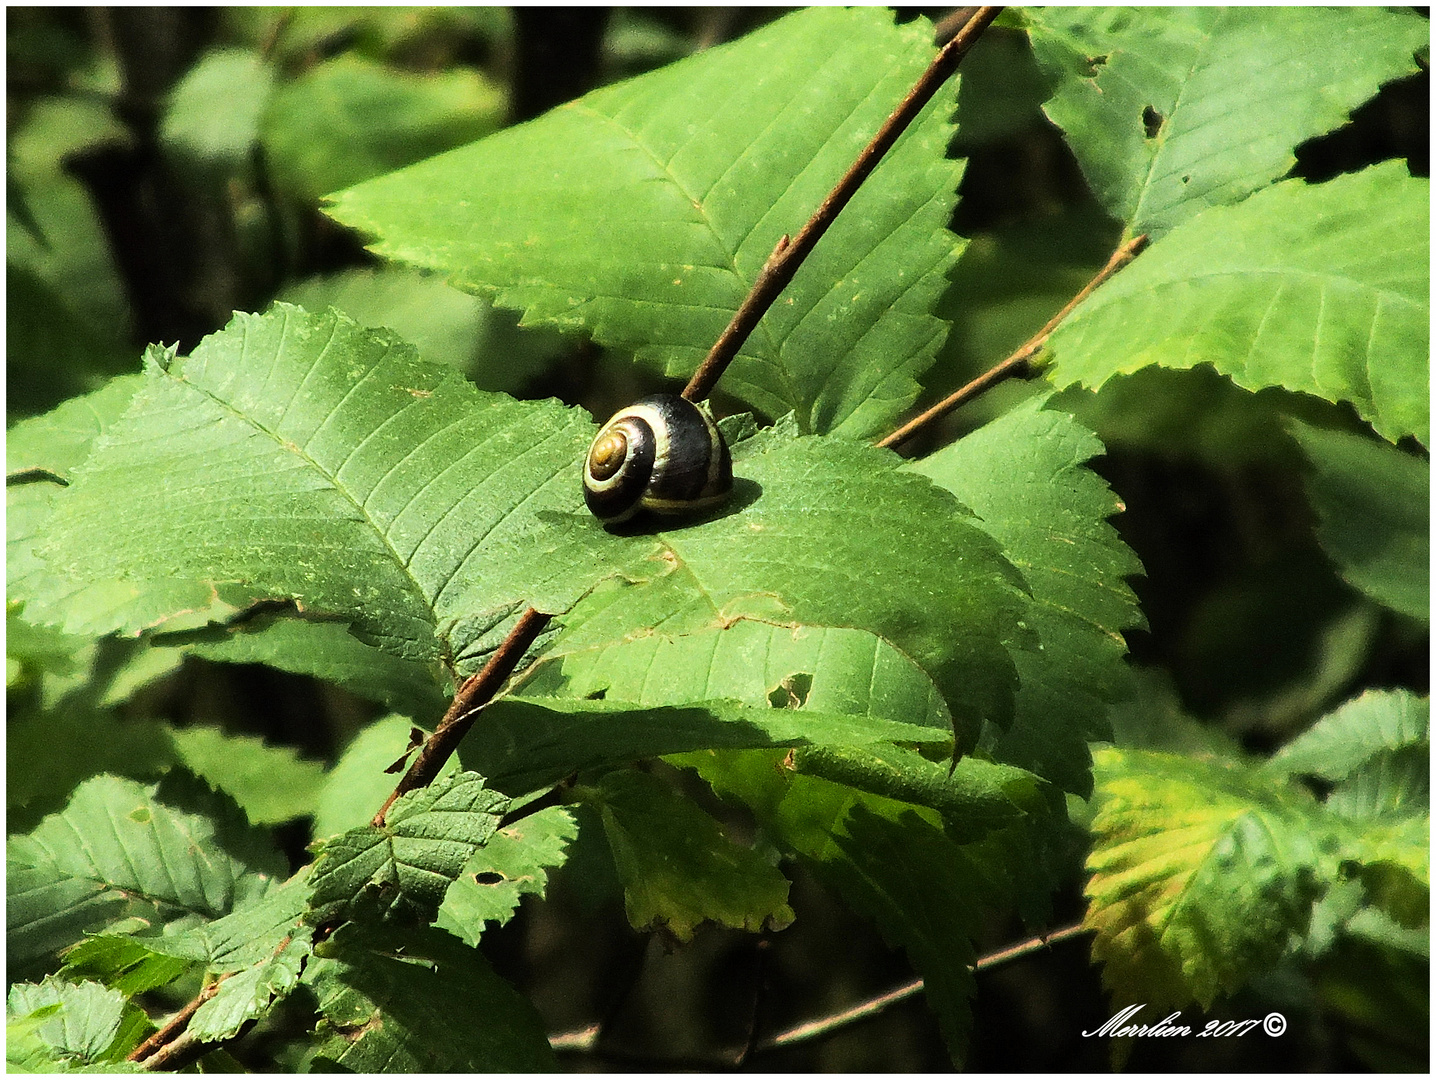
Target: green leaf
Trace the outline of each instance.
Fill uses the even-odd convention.
[[[542,1022],[527,1000],[494,973],[482,954],[444,933],[426,930],[395,943],[389,935],[377,940],[357,925],[342,926],[323,948],[324,959],[312,963],[304,978],[314,989],[323,1018],[319,1064],[330,1062],[352,1072],[548,1072],[556,1069]]]
[[[476,391],[451,370],[422,362],[388,333],[364,331],[338,313],[316,316],[279,304],[268,315],[238,315],[228,329],[204,340],[189,358],[172,358],[152,349],[142,389],[74,478],[49,523],[51,568],[84,588],[119,581],[127,597],[117,611],[66,610],[67,627],[143,630],[206,603],[175,604],[175,581],[190,581],[205,603],[226,590],[281,599],[352,621],[357,633],[408,660],[437,659],[436,624],[449,635],[477,620],[488,629],[526,604],[562,611],[627,554],[638,562],[653,542],[611,536],[580,510],[576,463],[594,433],[584,414],[551,402],[522,402]],[[450,655],[463,656],[471,638],[448,641]]]
[[[262,121],[261,136],[267,155],[282,185],[307,201],[486,135],[499,125],[507,108],[504,91],[476,69],[460,68],[420,73],[402,72],[348,52],[315,65],[274,92]]]
[[[312,874],[306,869],[270,891],[263,899],[215,920],[171,933],[136,936],[129,939],[140,944],[153,953],[202,964],[207,972],[214,974],[232,974],[272,960],[292,945],[301,950],[308,947],[309,933],[303,919],[308,909],[312,882]]]
[[[128,936],[100,934],[86,938],[66,951],[61,975],[75,981],[89,980],[101,983],[126,995],[130,996],[170,984],[195,966],[192,958],[163,954],[149,948],[139,940]]]
[[[11,986],[7,999],[7,1017],[19,1018],[32,1017],[43,1010],[35,1033],[54,1061],[74,1065],[94,1064],[113,1059],[107,1052],[119,1034],[127,1000],[120,994],[92,982],[72,984],[51,976],[38,984],[16,983]]]
[[[316,796],[325,771],[321,763],[301,759],[293,748],[269,746],[257,737],[228,734],[218,728],[197,726],[173,730],[172,737],[180,758],[188,769],[234,797],[254,824],[276,824],[313,813]]]
[[[228,169],[247,168],[259,131],[260,120],[273,90],[274,72],[257,52],[232,48],[218,48],[205,54],[176,85],[160,123],[159,138],[167,153],[210,167]]]
[[[517,795],[549,786],[576,771],[625,764],[641,759],[710,748],[747,749],[804,744],[860,745],[885,739],[950,744],[951,731],[787,707],[758,709],[728,701],[703,702],[687,707],[646,707],[620,701],[513,697],[493,702],[458,751],[465,766],[483,773],[497,789]]]
[[[125,292],[106,230],[85,186],[65,169],[65,160],[74,153],[106,144],[126,145],[131,136],[104,96],[71,94],[61,97],[38,97],[29,106],[22,121],[7,141],[7,179],[14,179],[39,234],[7,213],[6,264],[25,268],[50,287],[88,330],[99,335],[111,348],[120,349],[131,322]],[[21,374],[24,382],[50,378],[52,373],[31,363],[32,358],[10,353],[7,339],[7,371]],[[22,297],[7,297],[7,308]]]
[[[1108,735],[1107,707],[1128,691],[1123,628],[1145,628],[1144,618],[1125,579],[1143,572],[1140,564],[1106,520],[1123,507],[1110,490],[1084,463],[1104,451],[1100,443],[1067,414],[1043,410],[1044,398],[1030,400],[951,445],[909,466],[954,493],[998,542],[1032,589],[1032,603],[1025,616],[1041,638],[1040,651],[1013,650],[1012,657],[1020,676],[1015,722],[1006,732],[990,731],[983,745],[995,760],[1017,764],[1084,798],[1092,792],[1088,741]]]
[[[249,828],[232,800],[174,772],[161,783],[147,786],[125,779],[101,775],[79,785],[64,812],[46,818],[32,833],[7,839],[7,962],[18,965],[34,962],[128,915],[160,926],[188,916],[211,920],[260,900],[283,871],[283,860],[263,835]]]
[[[1278,751],[1266,764],[1267,771],[1280,776],[1308,774],[1332,781],[1342,780],[1381,752],[1429,743],[1429,698],[1417,696],[1408,691],[1388,691],[1368,690],[1321,719]]]
[[[264,1014],[275,999],[285,996],[297,986],[303,963],[311,954],[313,930],[303,922],[309,895],[308,873],[302,872],[258,902],[212,922],[174,933],[139,937],[101,936],[89,938],[67,954],[65,972],[101,978],[106,984],[131,993],[167,983],[192,966],[198,966],[209,976],[219,976],[217,992],[198,1009],[185,1029],[204,1042],[230,1039],[244,1024]]]
[[[773,428],[733,447],[739,486],[736,511],[684,528],[657,533],[674,572],[637,590],[609,590],[593,601],[603,612],[586,611],[580,640],[585,646],[647,633],[680,634],[729,625],[742,616],[773,624],[860,628],[884,639],[929,674],[958,723],[960,738],[972,736],[983,718],[1005,726],[1010,721],[1015,675],[1008,648],[1024,645],[1030,636],[1019,623],[1026,605],[1022,580],[967,510],[948,493],[903,468],[895,453],[837,438],[796,437]],[[552,647],[565,649],[563,636]]]
[[[411,734],[417,730],[410,719],[403,716],[387,716],[370,724],[357,734],[345,749],[338,762],[327,774],[316,798],[314,836],[323,839],[367,824],[398,782],[399,774],[385,771],[405,757],[407,751],[413,748]],[[448,770],[456,767],[451,758]]]
[[[1057,86],[1044,111],[1065,134],[1093,190],[1112,215],[1128,223],[1130,232],[1160,235],[1208,207],[1235,203],[1290,171],[1296,144],[1341,126],[1350,111],[1374,95],[1381,84],[1417,70],[1414,54],[1429,39],[1428,26],[1411,12],[1352,7],[1094,8],[1048,7],[1023,9],[1037,60]]]
[[[544,896],[548,881],[547,869],[560,867],[567,859],[567,847],[578,835],[578,825],[570,812],[562,807],[551,807],[523,817],[498,830],[471,858],[446,894],[435,924],[474,946],[478,944],[486,922],[507,923],[525,894]]]
[[[1316,535],[1345,580],[1378,602],[1415,619],[1430,621],[1430,463],[1387,445],[1343,432],[1322,430],[1293,421],[1290,428],[1312,466],[1306,480],[1307,496],[1322,521]]]
[[[27,621],[34,625],[56,625],[64,620],[66,607],[89,608],[106,604],[113,590],[112,582],[98,582],[84,590],[53,576],[34,550],[48,535],[53,511],[71,479],[75,468],[88,458],[96,438],[122,415],[142,383],[141,376],[122,376],[89,395],[68,400],[48,414],[18,423],[7,431],[7,567],[7,604],[24,603]],[[53,594],[49,604],[40,598],[42,593]]]
[[[352,915],[376,902],[384,914],[428,922],[435,918],[447,890],[477,849],[491,837],[510,800],[485,786],[484,778],[474,773],[457,773],[400,797],[389,809],[382,829],[368,824],[323,842],[314,872],[310,922],[318,925]]]
[[[311,952],[312,930],[308,927],[299,927],[267,958],[224,978],[215,994],[195,1012],[186,1028],[187,1033],[203,1042],[219,1042],[234,1037],[246,1023],[264,1016],[276,1000],[288,995],[298,985],[304,964]]]
[[[141,780],[154,780],[178,760],[169,726],[156,721],[122,719],[110,711],[83,707],[79,702],[64,700],[54,709],[14,709],[7,721],[6,799],[8,831],[17,832],[34,828],[44,816],[62,808],[80,782],[105,772]],[[55,753],[56,746],[66,747],[66,753]]]
[[[1311,801],[1264,783],[1257,771],[1218,761],[1205,762],[1152,752],[1109,749],[1098,752],[1098,810],[1093,826],[1096,841],[1088,860],[1088,925],[1097,931],[1092,955],[1104,963],[1103,980],[1119,1002],[1143,1002],[1155,1009],[1177,1008],[1193,1000],[1208,1009],[1219,994],[1231,993],[1280,956],[1291,934],[1303,932],[1317,888],[1314,878],[1321,839]]]
[[[955,1063],[964,1057],[972,1019],[968,1001],[975,989],[970,966],[976,959],[972,940],[981,926],[983,901],[992,902],[998,884],[969,850],[952,843],[933,812],[779,767],[770,753],[731,754],[719,751],[686,756],[677,763],[696,768],[720,795],[739,799],[753,809],[761,825],[779,843],[810,861],[817,873],[856,910],[874,921],[889,942],[902,946],[923,977],[926,1000],[937,1016]]]
[[[921,724],[949,735],[952,721],[946,705],[926,674],[898,650],[875,634],[844,627],[779,626],[740,618],[728,625],[670,637],[656,633],[635,639],[621,639],[583,648],[574,647],[575,634],[554,644],[522,685],[524,696],[553,695],[622,701],[650,707],[726,699],[762,709],[774,707]],[[573,612],[578,622],[603,600],[595,594],[593,603]]]
[[[601,816],[624,892],[628,921],[639,931],[664,929],[679,942],[690,941],[698,925],[710,920],[721,926],[750,931],[783,929],[795,918],[787,902],[789,883],[779,870],[754,849],[736,844],[717,821],[654,776],[633,770],[619,770],[606,774],[595,786],[575,788],[576,795],[594,804]]]
[[[489,139],[339,194],[330,212],[343,223],[378,238],[374,249],[389,258],[446,272],[455,284],[525,312],[524,323],[585,331],[599,343],[627,350],[668,375],[690,374],[730,319],[781,236],[796,234],[933,56],[930,25],[920,19],[896,27],[887,11],[819,9],[801,11],[734,42],[594,93]],[[931,313],[961,241],[946,230],[961,169],[945,157],[953,98],[941,93],[888,154],[758,326],[724,377],[723,388],[775,418],[795,410],[801,430],[867,436],[887,426],[916,396],[915,376],[928,367],[946,329]]]
[[[799,747],[787,759],[794,773],[814,776],[892,800],[928,807],[939,813],[949,837],[960,843],[974,840],[1021,817],[1025,810],[1046,811],[1039,780],[1023,770],[968,757],[958,762],[955,768],[929,761],[913,751],[894,746],[877,745],[872,747]]]
[[[1175,229],[1095,293],[1051,335],[1052,377],[1060,387],[1075,382],[1091,387],[1151,364],[1180,369],[1207,362],[1250,391],[1274,385],[1333,401],[1348,401],[1388,440],[1414,434],[1425,445],[1429,440],[1429,180],[1410,176],[1402,162],[1388,162],[1317,185],[1292,179],[1257,193],[1238,206],[1213,208]]]
[[[210,660],[242,664],[257,663],[326,680],[369,700],[426,721],[441,715],[447,704],[447,679],[436,665],[410,661],[361,642],[343,623],[281,616],[258,615],[222,628],[212,627],[182,635],[166,635],[159,641]]]

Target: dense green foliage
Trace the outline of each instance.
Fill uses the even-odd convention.
[[[1372,151],[1318,174],[1311,148],[1396,86],[1425,85],[1427,21],[1381,9],[1011,9],[900,139],[742,347],[715,396],[737,477],[732,501],[704,517],[605,530],[582,507],[579,464],[606,410],[693,372],[782,236],[797,232],[935,53],[932,23],[875,8],[599,16],[588,42],[585,94],[532,110],[533,11],[317,8],[93,15],[112,32],[44,11],[11,11],[7,283],[8,1063],[16,1070],[175,1068],[396,1071],[550,1071],[584,1048],[629,1064],[919,1070],[1002,1061],[979,958],[1016,939],[1082,921],[1090,957],[1058,1029],[1029,1042],[1160,1067],[1426,1068],[1429,946],[1429,185],[1422,162]],[[1143,232],[1152,244],[1060,324],[1027,375],[896,452],[872,445],[910,412],[997,361],[1075,293],[1117,242]],[[554,617],[435,781],[385,803],[417,745],[529,608]],[[777,1056],[765,1036],[878,991],[864,956],[923,980],[927,1013],[861,1047],[838,1033]],[[1285,1013],[1288,1044],[1258,1032],[1209,1050],[1079,1038],[1127,1005],[1225,1021]],[[645,1023],[669,1034],[626,1052],[611,1033],[646,968],[675,963],[746,1019],[729,1032],[687,1015],[696,991],[659,991]],[[1238,523],[1198,551],[1171,488],[1180,467]],[[1014,145],[1032,150],[1028,189],[989,172]],[[577,976],[578,941],[611,951]],[[185,1034],[153,1033],[189,1001]],[[799,945],[809,924],[830,929],[824,950]],[[596,1023],[595,1041],[555,1037]]]

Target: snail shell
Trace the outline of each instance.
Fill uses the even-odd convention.
[[[600,428],[585,459],[584,492],[588,508],[604,525],[622,523],[644,509],[664,515],[682,514],[709,508],[724,501],[732,489],[731,459],[726,443],[706,410],[674,394],[649,396],[619,411]]]

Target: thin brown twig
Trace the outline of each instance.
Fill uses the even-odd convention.
[[[768,309],[787,286],[812,249],[886,153],[957,68],[963,57],[1003,8],[999,7],[980,7],[943,48],[801,230],[791,239],[782,237],[760,271],[747,296],[681,394],[691,402],[705,399]]]
[[[482,707],[489,703],[552,617],[529,607],[523,613],[483,669],[462,684],[445,714],[413,763],[373,819],[374,827],[382,827],[388,810],[395,800],[407,792],[426,785],[432,781],[472,725]]]
[[[965,27],[972,17],[979,9],[975,5],[956,8],[934,24],[933,44],[940,46],[944,45]]]
[[[834,1014],[800,1024],[762,1040],[756,1046],[755,1051],[771,1050],[820,1037],[839,1028],[880,1013],[891,1005],[916,995],[924,986],[923,980],[919,978]],[[985,971],[1075,937],[1089,930],[1080,923],[1046,935],[1029,939],[979,959],[972,968],[976,972]]]
[[[901,443],[921,429],[1006,379],[1022,374],[1031,359],[1039,352],[1058,325],[1097,288],[1135,258],[1147,244],[1148,238],[1144,233],[1126,241],[1115,250],[1105,266],[1060,310],[1034,335],[1011,355],[921,414],[878,441],[877,446],[890,447]]]
[[[136,1046],[126,1058],[130,1061],[144,1063],[146,1059],[163,1050],[188,1023],[201,1006],[215,995],[223,978],[206,986],[164,1025]]]
[[[174,1040],[162,1046],[152,1055],[139,1064],[146,1071],[154,1071],[162,1069],[178,1070],[209,1051],[207,1045],[186,1031],[177,1036]]]

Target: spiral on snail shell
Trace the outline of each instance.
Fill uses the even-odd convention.
[[[721,433],[705,409],[677,395],[664,394],[647,397],[617,412],[600,428],[586,455],[583,476],[585,501],[590,511],[605,525],[620,524],[645,509],[663,515],[685,514],[713,507],[726,499],[732,488],[731,456]]]

